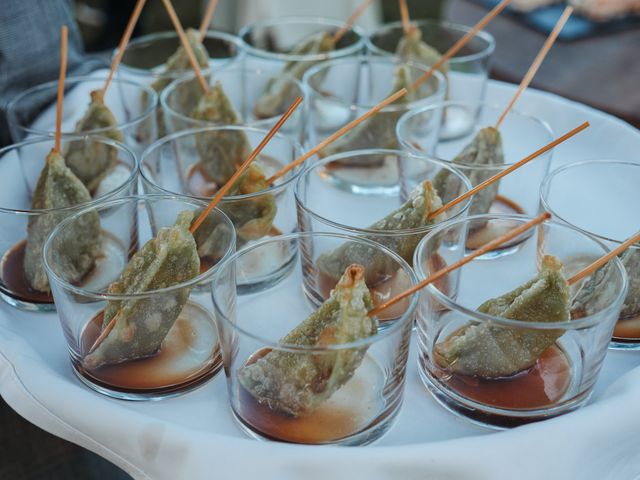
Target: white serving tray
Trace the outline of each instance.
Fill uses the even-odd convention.
[[[1,304],[0,309],[0,394],[19,414],[45,430],[87,448],[115,463],[138,479],[256,478],[261,479],[455,479],[540,478],[623,479],[640,478],[640,363],[640,353],[610,351],[589,407],[559,418],[497,434],[459,419],[438,405],[418,379],[414,344],[409,362],[405,401],[395,426],[373,446],[359,448],[319,447],[260,442],[248,439],[234,423],[229,408],[223,371],[203,387],[181,397],[158,402],[130,402],[111,400],[84,387],[72,373],[62,333],[55,314],[28,314]],[[588,119],[592,128],[555,149],[552,169],[573,161],[610,158],[640,162],[640,131],[614,117],[554,95],[527,89],[517,107],[547,121],[558,136]],[[516,87],[491,81],[488,88],[487,103],[506,104]]]

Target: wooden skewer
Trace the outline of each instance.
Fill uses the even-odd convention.
[[[337,43],[346,33],[351,27],[356,20],[362,15],[372,2],[374,0],[364,0],[356,9],[347,20],[343,26],[335,33],[333,39],[334,43]]]
[[[106,92],[109,87],[115,72],[123,56],[126,47],[130,39],[146,1],[147,0],[138,0],[126,27],[119,44],[117,53],[112,62],[109,74],[105,83],[100,93],[100,98],[104,99]]]
[[[406,0],[399,0],[399,5],[402,22],[403,29],[405,36],[411,32],[412,28],[410,23],[410,19],[406,2]]]
[[[211,23],[215,10],[217,6],[218,0],[210,0],[208,5],[204,16],[199,29],[199,41],[202,42]]]
[[[339,138],[347,132],[361,123],[374,114],[378,112],[383,108],[393,102],[407,93],[406,87],[383,100],[361,116],[347,124],[321,142],[315,147],[311,149],[301,156],[296,159],[267,179],[267,183],[271,184],[277,179],[296,167],[300,165],[309,158]]]
[[[461,38],[436,62],[432,65],[428,71],[423,74],[412,84],[412,88],[416,88],[429,77],[460,50],[467,43],[509,4],[512,0],[502,0],[497,6],[492,9],[489,13]]]
[[[199,64],[189,43],[187,36],[173,7],[170,0],[162,0],[166,10],[170,17],[184,49],[187,54],[190,63],[193,69],[204,92],[208,92],[209,88],[207,82],[202,74]]]
[[[435,211],[430,213],[429,218],[433,218],[470,197],[479,191],[494,183],[510,173],[543,154],[590,126],[589,122],[585,122],[536,151],[528,156],[488,179],[478,185],[452,200]]]
[[[59,153],[61,148],[61,133],[62,113],[64,97],[64,87],[67,64],[67,47],[68,27],[64,24],[61,28],[61,55],[57,94],[56,117],[55,135],[54,152]]]
[[[504,243],[514,238],[533,227],[547,220],[551,217],[550,213],[544,212],[525,224],[513,229],[489,242],[462,259],[436,272],[406,291],[377,306],[368,313],[369,316],[373,316],[381,312],[392,305],[417,292],[426,286],[438,280],[452,271],[468,263],[472,260],[498,247]]]
[[[252,161],[256,158],[271,139],[291,115],[303,100],[303,96],[299,96],[260,143],[226,183],[217,193],[206,208],[192,224],[189,231],[193,234],[206,218],[213,209],[227,193],[235,183],[242,173],[248,168]]]
[[[549,51],[553,45],[564,25],[574,10],[572,6],[567,6],[536,57],[521,82],[516,92],[496,123],[495,128],[498,129],[505,118],[522,93],[529,85]]]
[[[573,276],[568,280],[568,284],[572,285],[587,276],[592,274],[596,270],[603,266],[612,259],[623,252],[633,244],[640,242],[640,232],[627,240],[616,248],[592,263]]]

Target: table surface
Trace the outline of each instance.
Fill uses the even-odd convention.
[[[617,116],[640,128],[640,28],[636,27],[609,33],[605,33],[574,41],[557,41],[548,54],[531,84],[535,88],[551,92],[589,105]],[[504,13],[495,18],[485,29],[496,38],[496,50],[493,57],[492,77],[512,83],[519,83],[544,42],[546,35],[530,28],[511,15]],[[445,17],[453,22],[472,26],[487,13],[487,8],[467,0],[449,0]]]

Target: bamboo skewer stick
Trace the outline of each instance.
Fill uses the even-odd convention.
[[[518,89],[496,123],[495,128],[498,129],[505,118],[523,92],[529,85],[558,36],[573,11],[573,7],[567,6],[536,57],[519,85]]]
[[[193,234],[206,218],[213,209],[228,192],[243,172],[248,168],[252,161],[256,158],[271,139],[292,114],[302,101],[303,97],[299,96],[274,126],[260,143],[253,151],[245,161],[225,184],[216,194],[206,208],[192,224],[189,231]]]
[[[367,119],[371,116],[407,93],[407,89],[403,88],[379,103],[367,112],[347,124],[321,142],[315,147],[311,149],[304,154],[293,161],[267,179],[267,183],[271,184],[277,179],[296,167],[300,165],[309,158],[314,155],[353,128]]]
[[[481,20],[461,38],[436,62],[432,65],[428,71],[423,74],[412,84],[412,88],[416,88],[433,74],[437,70],[460,50],[481,30],[507,6],[508,6],[511,0],[503,0],[495,7]]]
[[[498,247],[504,243],[514,238],[533,227],[551,218],[551,214],[546,211],[525,224],[513,229],[489,242],[462,259],[436,272],[409,289],[372,309],[367,315],[374,316],[389,307],[420,290],[426,286],[438,280],[452,271],[468,263],[479,256],[484,254]]]
[[[210,0],[208,5],[204,16],[199,28],[199,41],[202,42],[210,25],[215,11],[217,6],[218,0]]]
[[[177,32],[183,47],[188,57],[190,63],[204,92],[208,92],[209,88],[206,80],[202,74],[199,64],[191,47],[185,32],[173,7],[170,0],[162,0],[167,12],[170,17],[176,31]]]
[[[408,11],[406,0],[399,0],[399,5],[402,22],[403,29],[405,37],[411,32],[412,28]]]
[[[55,135],[54,152],[59,153],[61,149],[61,133],[62,113],[64,97],[64,86],[66,74],[67,62],[67,47],[68,27],[64,24],[61,28],[61,55],[59,77],[58,82],[57,97],[56,114]]]
[[[373,0],[364,0],[356,9],[347,20],[343,26],[335,33],[333,39],[334,43],[337,43],[346,33],[352,26],[355,21],[361,16],[370,5]]]
[[[130,39],[146,1],[147,0],[138,0],[126,27],[118,47],[117,53],[112,62],[109,74],[105,83],[100,93],[100,98],[104,99],[106,92],[109,87],[116,70],[124,54],[124,51]]]
[[[479,191],[494,183],[510,173],[543,154],[547,152],[559,144],[564,142],[578,133],[590,126],[589,122],[585,122],[531,154],[502,171],[481,183],[429,214],[429,218],[433,218],[470,197]]]
[[[612,259],[623,252],[633,244],[640,242],[640,232],[628,239],[616,248],[592,263],[573,276],[568,280],[568,284],[572,285],[583,278],[592,274],[596,270],[603,266]]]

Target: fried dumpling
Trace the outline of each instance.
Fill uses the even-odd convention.
[[[163,341],[180,314],[189,297],[190,288],[185,287],[162,296],[135,298],[128,300],[110,300],[105,308],[102,331],[98,339],[84,359],[84,364],[88,369],[147,357],[155,354],[160,348]],[[194,215],[191,210],[180,213],[174,226],[161,229],[155,238],[148,241],[131,259],[118,280],[111,284],[108,290],[110,294],[132,294],[165,288],[190,280],[199,274],[200,262],[195,239],[189,231]]]
[[[501,326],[494,326],[489,322],[476,323],[472,322],[456,330],[444,341],[436,345],[434,351],[434,360],[440,367],[452,372],[486,378],[496,378],[509,376],[531,367],[547,348],[551,347],[564,332],[562,329],[542,330]],[[486,301],[478,308],[479,312],[498,317],[526,322],[564,322],[570,320],[569,303],[569,287],[561,272],[562,264],[555,256],[544,256],[542,263],[542,269],[536,277],[518,288],[497,298]]]
[[[366,266],[367,276],[367,283],[372,286],[392,273],[395,262],[377,249],[360,243],[348,242],[332,251],[318,256],[317,265],[321,273],[325,276],[337,280],[348,265],[352,263],[358,263]],[[422,183],[410,193],[408,200],[401,206],[382,219],[369,226],[369,230],[397,231],[418,228],[444,220],[446,214],[442,214],[430,220],[429,215],[442,206],[442,201],[428,179]],[[410,264],[416,247],[423,235],[372,235],[370,239],[380,243],[398,254]]]
[[[441,55],[437,50],[426,43],[422,39],[422,31],[418,28],[413,27],[400,41],[396,49],[396,54],[403,62],[415,62],[427,66],[431,66],[441,59]],[[446,64],[437,69],[447,78],[448,68]]]
[[[453,159],[452,163],[462,169],[463,173],[467,176],[474,187],[491,177],[497,172],[491,169],[504,164],[503,146],[500,132],[495,127],[485,127],[480,130],[472,141]],[[469,212],[470,215],[488,213],[491,206],[495,200],[499,189],[499,181],[481,190],[473,197]],[[458,190],[458,179],[449,171],[443,169],[434,179],[434,186],[446,202],[455,197]],[[483,170],[483,166],[488,167]]]
[[[35,188],[32,201],[32,209],[57,209],[74,206],[91,201],[91,196],[85,186],[65,164],[64,159],[60,153],[52,151],[48,156]],[[64,255],[66,280],[73,283],[79,281],[92,269],[99,254],[100,223],[98,213],[93,211],[83,216],[81,220],[74,223],[69,247]],[[46,292],[51,291],[44,268],[42,255],[43,247],[52,230],[66,217],[73,212],[60,212],[29,217],[27,230],[28,234],[24,262],[25,276],[29,285],[37,291]]]
[[[351,379],[364,358],[366,347],[317,354],[300,352],[271,351],[254,362],[245,365],[237,371],[240,383],[257,401],[273,410],[296,417],[310,414]],[[371,295],[364,281],[364,268],[359,265],[350,265],[328,299],[308,318],[279,341],[283,344],[305,346],[323,346],[353,342],[377,334],[377,321],[367,314],[372,307]]]
[[[89,191],[94,191],[100,182],[109,171],[116,166],[118,159],[118,153],[115,147],[100,142],[83,140],[70,142],[65,155],[66,165],[85,185]],[[123,141],[122,133],[116,128],[117,120],[111,111],[105,104],[100,91],[91,91],[91,101],[85,115],[78,121],[75,130],[78,134],[98,129],[108,129],[102,131],[101,135],[119,142]]]
[[[254,108],[254,113],[257,118],[269,118],[283,114],[299,94],[293,90],[294,85],[290,79],[294,78],[300,81],[303,76],[311,67],[322,62],[323,58],[307,61],[288,61],[279,74],[268,81],[264,94],[258,99]],[[319,55],[335,51],[335,42],[332,35],[326,31],[311,36],[289,53],[293,55]]]

